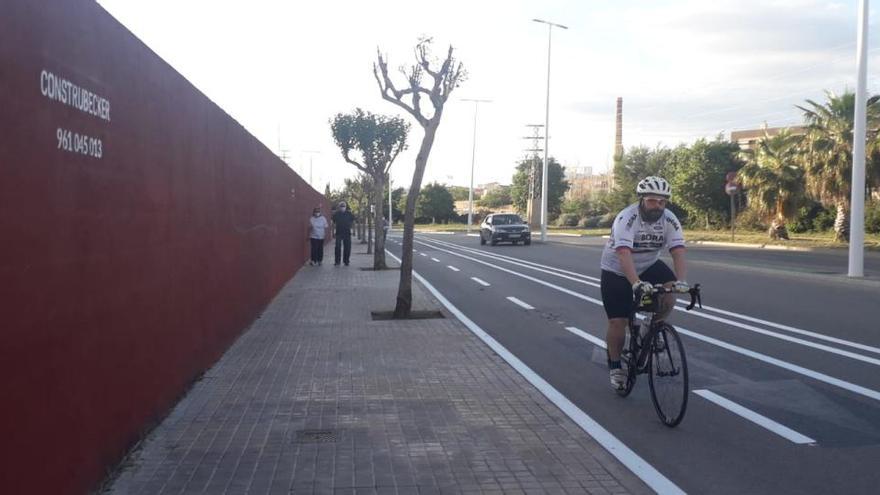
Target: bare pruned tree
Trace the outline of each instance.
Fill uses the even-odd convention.
[[[374,254],[374,270],[386,269],[384,242],[383,202],[385,179],[391,165],[400,152],[406,148],[406,141],[410,125],[400,117],[379,115],[358,108],[351,114],[338,113],[331,122],[331,129],[334,140],[341,151],[344,160],[371,177],[372,196],[371,203],[374,207],[373,225],[375,229],[376,244]],[[352,152],[360,152],[361,162],[352,157]]]
[[[405,79],[404,85],[399,88],[394,84],[389,74],[387,60],[377,49],[377,61],[374,65],[374,74],[383,99],[390,102],[407,111],[417,121],[425,132],[415,160],[415,169],[406,202],[400,281],[394,314],[394,318],[408,318],[412,308],[412,257],[415,208],[428,159],[442,115],[444,106],[452,91],[464,81],[466,74],[462,64],[453,57],[453,46],[449,46],[445,59],[440,61],[431,56],[430,48],[432,41],[429,37],[419,41],[415,48],[415,64],[398,69]],[[427,98],[431,107],[423,107],[423,98]],[[422,86],[423,79],[426,83],[427,88]]]

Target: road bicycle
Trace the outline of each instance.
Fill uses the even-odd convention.
[[[689,293],[692,299],[686,309],[691,310],[697,304],[702,307],[699,283],[686,291],[681,291],[658,284],[650,295],[638,289],[634,295],[634,303],[628,319],[628,333],[621,359],[627,370],[627,378],[624,388],[618,390],[618,394],[624,397],[630,394],[639,374],[648,374],[649,385],[652,401],[660,420],[669,427],[676,427],[682,420],[686,410],[689,392],[687,362],[684,348],[679,335],[675,328],[667,322],[656,320],[661,298],[663,294]],[[639,313],[643,317],[642,322],[637,321]]]

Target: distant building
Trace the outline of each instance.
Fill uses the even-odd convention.
[[[603,191],[610,192],[612,185],[612,177],[610,173],[596,174],[592,174],[592,168],[586,167],[585,169],[589,171],[588,173],[582,173],[574,172],[570,175],[566,172],[569,188],[565,195],[565,199],[570,200],[576,199],[589,198],[598,192]]]
[[[788,129],[795,135],[802,135],[806,133],[806,127],[802,126],[793,126],[789,127],[780,127],[753,129],[747,130],[732,131],[730,135],[730,141],[738,144],[742,150],[748,150],[753,149],[758,142],[766,135],[772,137],[778,134],[783,130]]]
[[[480,189],[481,191],[481,196],[485,193],[490,192],[499,188],[503,185],[495,181],[490,183],[482,184],[479,184],[475,190]]]

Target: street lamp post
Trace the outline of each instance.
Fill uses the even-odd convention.
[[[460,101],[468,101],[474,103],[474,121],[472,147],[472,156],[471,171],[469,193],[469,204],[467,228],[467,234],[470,234],[473,217],[473,191],[475,154],[476,142],[477,120],[477,116],[479,103],[488,103],[493,100],[481,99],[463,99]]]
[[[861,0],[858,21],[857,60],[857,76],[855,100],[852,165],[851,192],[850,237],[849,241],[848,272],[848,277],[864,277],[864,220],[865,186],[866,173],[865,168],[866,110],[867,99],[866,94],[867,47],[869,0]]]
[[[544,157],[542,171],[542,193],[541,216],[541,241],[545,243],[547,234],[548,212],[548,161],[549,139],[549,116],[550,82],[551,52],[552,27],[556,27],[564,29],[568,29],[566,26],[539,19],[532,19],[536,22],[548,25],[548,47],[547,70],[547,84],[545,110],[545,130]]]
[[[320,152],[321,151],[311,150],[304,150],[301,152],[310,154],[309,155],[309,182],[308,180],[310,187],[312,184],[312,161],[314,154],[319,154]]]

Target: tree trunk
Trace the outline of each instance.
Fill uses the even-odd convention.
[[[841,242],[847,242],[849,239],[849,232],[848,209],[845,201],[842,200],[837,202],[837,212],[834,224],[835,236],[835,240]]]
[[[384,173],[374,177],[374,202],[377,206],[375,210],[374,220],[376,240],[375,245],[373,270],[383,270],[387,268],[384,249],[385,239],[385,234],[383,218],[383,210],[382,206],[384,201]]]
[[[372,221],[371,217],[367,213],[366,223],[367,245],[367,249],[366,254],[372,254],[373,240],[373,236]]]
[[[410,315],[412,308],[412,274],[414,223],[416,202],[420,189],[428,158],[440,119],[435,114],[435,119],[431,120],[425,129],[425,133],[416,159],[415,168],[411,185],[407,198],[404,220],[403,242],[401,256],[400,278],[396,306],[394,312],[394,318],[406,318]]]

